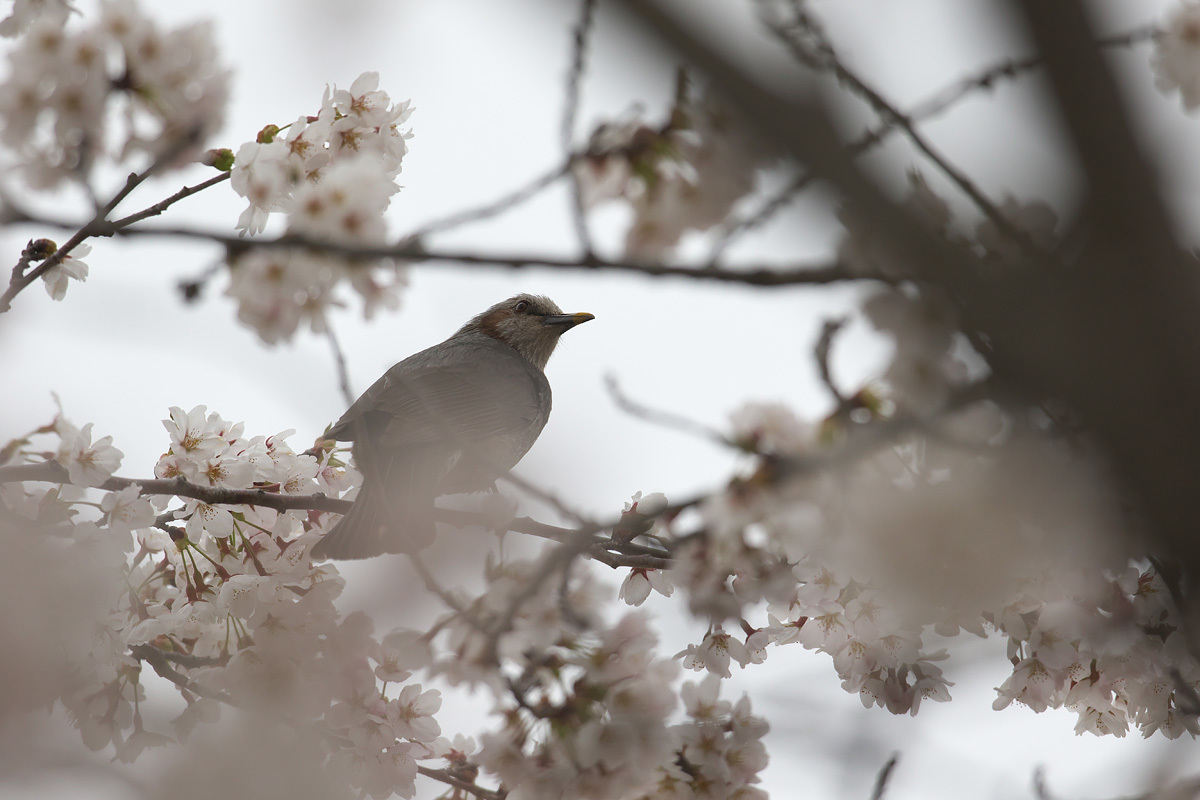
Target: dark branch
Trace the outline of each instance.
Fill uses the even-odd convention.
[[[350,509],[353,502],[329,497],[323,494],[285,495],[263,489],[230,489],[209,487],[193,484],[181,478],[141,480],[113,477],[97,488],[109,491],[117,491],[136,484],[144,495],[153,494],[193,498],[214,505],[248,505],[270,508],[280,511],[297,510],[312,510],[344,514]],[[613,568],[624,567],[663,569],[670,566],[670,554],[663,550],[594,535],[615,525],[596,524],[580,530],[556,527],[528,518],[518,518],[503,523],[506,530],[563,543],[578,535],[592,535],[585,555]],[[68,471],[53,460],[44,463],[0,466],[0,483],[35,481],[65,484],[70,482]],[[437,508],[436,513],[439,520],[458,527],[477,526],[492,528],[496,526],[494,517],[486,513]]]
[[[653,277],[682,277],[714,282],[740,284],[757,287],[816,285],[863,281],[895,282],[896,278],[859,273],[837,262],[813,265],[752,266],[735,268],[700,268],[644,262],[605,259],[593,254],[576,259],[533,254],[521,255],[482,254],[472,251],[427,251],[407,238],[401,244],[378,246],[348,244],[293,235],[256,239],[190,228],[168,227],[153,228],[139,227],[115,229],[103,226],[92,233],[96,236],[157,237],[205,240],[223,246],[234,255],[253,249],[301,249],[344,256],[353,259],[394,259],[411,263],[442,262],[468,266],[521,268],[538,267],[592,271],[615,271],[641,274]],[[74,223],[28,215],[16,210],[14,221],[64,228],[75,228]]]
[[[886,792],[887,787],[891,777],[898,762],[899,754],[893,754],[878,772],[871,796],[871,800],[882,800]]]
[[[422,775],[462,790],[485,800],[504,800],[506,793],[498,790],[490,790],[480,787],[475,784],[456,777],[447,770],[430,768],[422,765],[417,765],[417,772]]]
[[[347,362],[345,356],[331,324],[326,319],[325,324],[325,334],[330,344],[334,356],[340,391],[346,404],[350,405],[356,400],[350,384]]]
[[[527,201],[541,192],[567,173],[570,163],[563,163],[535,178],[527,184],[486,204],[458,212],[427,224],[403,237],[402,242],[415,242],[426,236],[442,232],[462,225],[495,217]]]
[[[837,334],[847,323],[847,318],[843,317],[835,319],[828,319],[824,322],[821,334],[814,348],[814,356],[822,382],[835,400],[836,407],[840,409],[846,406],[847,399],[836,385],[832,377],[829,362],[830,352],[834,338]]]
[[[574,32],[571,64],[568,75],[561,134],[563,151],[568,154],[569,162],[573,161],[574,135],[588,39],[593,26],[596,0],[581,0],[580,17]],[[593,253],[594,249],[587,223],[579,180],[574,170],[569,170],[568,174],[571,193],[572,219],[581,248],[587,254]]]
[[[203,697],[217,700],[232,706],[238,705],[231,695],[223,691],[207,689],[173,668],[162,651],[150,644],[142,644],[130,646],[130,653],[135,657],[151,665],[156,673],[182,689]]]
[[[610,374],[604,379],[607,389],[618,407],[633,416],[646,421],[685,432],[727,447],[734,446],[727,437],[716,430],[696,421],[671,412],[653,408],[634,401],[622,392],[615,375]]]

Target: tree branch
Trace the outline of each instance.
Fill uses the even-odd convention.
[[[418,764],[417,769],[419,774],[442,782],[450,786],[460,789],[485,800],[503,800],[508,793],[498,790],[490,790],[480,787],[475,784],[456,777],[446,770],[429,768]]]
[[[108,203],[97,209],[91,220],[81,225],[65,226],[76,230],[67,242],[33,270],[18,272],[15,268],[9,285],[0,297],[0,313],[7,312],[11,307],[12,300],[31,283],[61,263],[77,247],[90,237],[112,235],[106,231],[121,230],[134,223],[146,218],[160,214],[176,202],[230,178],[230,173],[226,172],[192,187],[186,187],[165,200],[137,213],[116,221],[108,221],[108,217],[122,201],[158,170],[161,164],[175,156],[182,144],[177,144],[143,171],[129,174],[124,185],[113,196]],[[27,215],[13,207],[5,216],[4,223],[28,221]]]
[[[173,668],[162,651],[150,644],[130,645],[130,653],[140,660],[150,664],[156,673],[182,689],[193,693],[199,696],[216,700],[235,707],[239,705],[232,696],[223,691],[207,689]]]
[[[179,478],[142,480],[113,477],[97,488],[108,491],[117,491],[136,484],[143,495],[156,494],[191,498],[214,505],[249,505],[282,511],[295,510],[311,510],[343,514],[349,511],[352,501],[329,497],[323,494],[287,495],[262,489],[231,489],[200,486]],[[586,551],[587,556],[614,568],[625,567],[663,569],[670,566],[670,554],[662,550],[604,537],[592,539]],[[580,529],[559,528],[524,517],[505,522],[505,528],[510,531],[563,543],[577,535],[593,535],[604,530],[611,530],[617,523],[606,525],[596,523]],[[47,461],[42,463],[0,466],[0,483],[33,481],[70,484],[68,471],[56,462]],[[435,508],[437,519],[460,528],[470,526],[495,527],[495,518],[485,513],[453,509]],[[676,511],[686,506],[675,506]]]
[[[884,796],[891,777],[898,762],[899,758],[899,754],[893,754],[882,767],[877,775],[871,796],[871,800],[881,800]]]
[[[574,132],[579,103],[580,87],[583,75],[588,38],[594,23],[596,0],[581,0],[580,15],[574,32],[571,64],[569,69],[561,132],[562,148],[568,155],[569,163],[574,160]],[[579,179],[574,170],[568,169],[567,173],[571,192],[572,219],[580,245],[586,255],[593,253],[594,249],[587,223]]]
[[[463,210],[427,224],[401,238],[401,242],[415,242],[424,237],[467,224],[497,216],[537,195],[568,172],[570,161],[558,165],[535,178],[526,185],[506,194],[495,200],[480,206]]]
[[[817,71],[829,73],[870,106],[882,119],[885,125],[897,127],[927,159],[966,195],[999,231],[1031,255],[1041,255],[1030,237],[1011,222],[967,175],[941,154],[917,128],[913,119],[900,111],[839,58],[824,32],[815,23],[807,10],[802,10],[795,21],[795,25],[814,40],[816,53],[809,52],[805,44],[797,39],[792,30],[777,24],[768,25],[769,30],[804,64]]]
[[[172,227],[130,227],[117,229],[102,227],[92,234],[98,236],[180,238],[202,240],[223,246],[233,255],[253,249],[303,249],[361,260],[387,258],[413,263],[439,262],[470,266],[495,266],[512,268],[541,267],[590,271],[614,271],[641,274],[652,277],[683,277],[706,281],[761,287],[820,285],[849,282],[875,281],[895,283],[897,279],[889,276],[864,274],[837,262],[810,265],[750,266],[735,268],[704,268],[648,262],[611,260],[590,253],[578,258],[563,258],[538,254],[501,255],[480,253],[473,251],[428,251],[408,237],[398,244],[377,246],[349,244],[293,235],[270,238],[248,238],[192,228]],[[27,214],[15,209],[10,221],[63,228],[75,228],[75,223]]]

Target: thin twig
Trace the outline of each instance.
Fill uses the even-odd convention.
[[[569,163],[573,160],[575,128],[588,39],[594,22],[595,0],[581,0],[579,19],[574,31],[571,63],[568,74],[561,133],[562,150],[568,155]],[[581,188],[577,172],[568,168],[568,178],[571,194],[572,219],[580,246],[585,254],[593,253],[594,249],[587,223]]]
[[[776,479],[788,479],[855,462],[880,449],[894,444],[909,433],[925,433],[933,427],[936,422],[948,414],[989,398],[992,386],[985,380],[959,388],[943,401],[940,408],[930,413],[893,418],[862,427],[858,435],[849,438],[839,447],[821,450],[810,455],[779,457],[774,462]]]
[[[834,338],[837,334],[849,321],[846,317],[824,320],[821,334],[814,348],[814,356],[822,382],[834,399],[837,410],[846,407],[847,399],[836,385],[832,377],[829,362],[830,352]]]
[[[1045,776],[1045,770],[1041,765],[1035,768],[1032,779],[1032,784],[1035,797],[1039,800],[1053,800],[1053,795],[1051,795],[1047,786]]]
[[[882,800],[886,791],[890,779],[898,762],[899,754],[893,754],[883,766],[878,773],[871,796],[871,800]]]
[[[232,172],[223,172],[202,182],[189,187],[186,186],[171,196],[140,211],[114,221],[110,224],[116,227],[124,227],[151,217],[160,215],[173,205],[183,199],[230,179]]]
[[[447,770],[430,768],[422,765],[417,765],[417,773],[462,790],[485,800],[504,800],[506,793],[498,790],[489,790],[472,783],[456,777]]]
[[[15,269],[8,287],[0,298],[0,314],[8,311],[14,298],[31,283],[52,269],[60,265],[78,246],[91,237],[111,235],[102,231],[123,229],[134,222],[159,214],[175,202],[229,178],[228,172],[193,187],[186,187],[169,198],[143,211],[114,222],[108,220],[109,215],[140,185],[157,172],[163,164],[170,162],[192,142],[189,137],[181,137],[141,172],[130,173],[127,177],[125,183],[108,202],[98,208],[90,221],[78,226],[72,226],[76,231],[65,244],[33,270],[18,274]],[[20,221],[20,214],[6,216],[5,222]]]
[[[725,446],[733,446],[729,439],[717,430],[699,422],[668,411],[657,409],[635,402],[623,393],[614,374],[605,375],[605,384],[613,400],[619,408],[631,415],[649,422],[682,431]]]
[[[412,565],[428,591],[438,597],[446,606],[465,619],[474,626],[479,627],[471,611],[463,607],[454,596],[439,583],[418,552],[409,554]]]
[[[216,700],[235,707],[239,705],[228,692],[208,689],[174,669],[165,657],[163,651],[149,644],[142,644],[130,646],[130,653],[135,657],[149,664],[159,676],[168,680],[180,688],[202,697]]]
[[[718,228],[708,259],[709,268],[716,266],[721,257],[736,238],[763,225],[784,208],[805,188],[814,181],[811,172],[803,171],[782,189],[762,202],[755,211],[736,217],[728,217]],[[851,145],[851,151],[856,146]]]
[[[942,113],[955,105],[974,91],[993,88],[1001,80],[1011,80],[1044,66],[1044,59],[1039,55],[1011,60],[986,68],[942,90],[909,111],[909,118],[915,121],[925,121]],[[1144,42],[1151,41],[1161,35],[1161,30],[1156,26],[1146,26],[1096,40],[1097,46],[1103,48],[1131,47]]]
[[[527,201],[544,190],[568,172],[570,161],[558,165],[538,176],[525,185],[486,204],[476,207],[463,210],[438,220],[432,221],[401,238],[402,242],[417,242],[424,237],[458,227],[462,225],[495,217]]]
[[[974,91],[993,88],[1000,80],[1017,78],[1041,67],[1045,61],[1039,56],[1030,56],[994,65],[938,91],[929,98],[912,107],[906,116],[913,124],[925,122],[945,112]],[[775,194],[770,196],[754,211],[725,221],[719,228],[708,258],[710,264],[716,264],[736,238],[763,225],[789,204],[796,195],[813,182],[811,173],[803,172]],[[1149,26],[1096,40],[1099,47],[1129,47],[1152,40],[1162,33],[1156,26]],[[865,134],[848,146],[848,152],[856,156],[871,149],[899,129],[888,121]]]
[[[793,25],[813,40],[814,44],[810,45],[799,40],[793,29],[779,24],[768,24],[768,28],[800,62],[815,70],[828,72],[869,105],[882,119],[884,123],[899,128],[913,145],[973,202],[985,217],[994,224],[999,232],[1020,246],[1022,250],[1035,257],[1045,256],[1026,233],[1014,225],[970,178],[967,174],[950,162],[917,128],[913,119],[900,111],[839,58],[831,43],[813,19],[811,12],[802,9],[795,19]],[[815,48],[818,52],[812,52],[809,47]]]
[[[0,297],[0,314],[10,310],[12,300],[31,283],[59,265],[82,243],[93,236],[115,206],[148,177],[153,167],[141,173],[133,173],[128,176],[125,184],[110,201],[98,210],[90,221],[78,226],[68,226],[77,230],[65,243],[33,269],[20,272],[14,269],[9,285]],[[10,217],[8,221],[17,221],[16,217]]]
[[[511,598],[506,608],[490,625],[484,651],[489,662],[495,665],[500,666],[499,647],[500,638],[511,630],[517,615],[524,604],[539,594],[544,584],[558,571],[565,568],[576,557],[581,555],[589,549],[592,537],[589,533],[581,532],[573,537],[574,541],[565,542],[560,546],[544,553],[532,576],[527,577],[521,587]]]
[[[355,397],[351,388],[346,358],[334,331],[332,326],[326,320],[325,333],[331,347],[334,356],[340,391],[347,406],[353,404]]]
[[[552,493],[541,488],[512,473],[507,473],[500,479],[515,486],[519,489],[554,508],[562,516],[575,521],[582,528],[592,531],[602,530],[603,527],[588,519],[581,513],[570,507]]]

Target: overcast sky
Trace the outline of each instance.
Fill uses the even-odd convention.
[[[569,333],[547,369],[555,397],[551,422],[517,472],[596,517],[615,514],[634,491],[664,491],[672,498],[719,486],[737,459],[712,444],[632,418],[614,407],[605,389],[605,375],[616,375],[629,396],[718,427],[746,400],[782,400],[815,419],[829,404],[816,379],[811,352],[824,318],[848,312],[860,291],[847,288],[766,290],[609,274],[432,266],[413,268],[401,311],[364,323],[355,304],[334,318],[356,393],[398,359],[443,339],[476,312],[520,290],[548,294],[567,311],[590,311],[596,320]],[[389,217],[393,235],[515,188],[560,161],[559,123],[575,3],[540,0],[338,0],[143,3],[164,21],[213,18],[224,56],[235,72],[233,103],[219,145],[236,148],[269,122],[281,124],[317,110],[326,83],[346,87],[363,71],[376,71],[393,99],[412,98],[414,136]],[[56,305],[35,285],[0,320],[5,406],[0,439],[21,434],[53,418],[52,391],[76,424],[90,422],[127,454],[120,475],[146,477],[168,442],[160,422],[170,406],[206,405],[256,435],[294,428],[293,446],[302,450],[344,409],[328,343],[308,333],[272,349],[238,323],[219,276],[198,304],[183,306],[174,285],[207,269],[220,255],[216,248],[167,241],[137,242],[95,242],[89,280]],[[889,798],[1027,797],[1034,768],[1044,763],[1054,796],[1111,797],[1140,790],[1161,758],[1184,764],[1198,755],[1196,744],[1075,737],[1071,712],[990,711],[994,690],[1006,674],[1002,643],[994,641],[959,652],[947,670],[956,700],[898,719],[841,691],[829,657],[795,647],[773,650],[768,663],[736,677],[773,725],[766,787],[775,797],[866,798],[876,771],[893,750],[903,755]],[[980,0],[813,0],[846,57],[902,107],[913,104],[971,70],[1024,52],[1011,21]],[[929,135],[992,196],[1043,197],[1065,208],[1072,199],[1051,126],[1036,120],[1037,94],[1028,82],[976,98],[928,127]],[[583,91],[578,135],[641,104],[656,118],[671,98],[673,65],[615,16],[601,10]],[[565,191],[555,189],[510,215],[432,240],[431,246],[568,255],[574,252]],[[1170,184],[1181,208],[1193,208],[1199,159],[1171,159],[1200,134],[1198,123],[1152,93],[1147,47],[1119,57],[1134,90],[1150,94],[1143,130],[1150,150],[1171,166]],[[807,200],[730,254],[731,260],[818,261],[830,256],[840,234],[828,209]],[[787,65],[758,37],[741,0],[686,3],[734,52],[755,54],[759,68],[781,77]],[[384,609],[404,595],[402,558],[351,567],[345,606]],[[243,205],[226,184],[180,204],[165,221],[230,231]],[[847,386],[870,376],[886,355],[885,346],[856,323],[835,346],[837,373]],[[1161,0],[1095,3],[1113,30],[1160,19]],[[193,172],[150,184],[127,204],[133,211],[174,191]],[[624,217],[607,211],[596,218],[601,243],[614,255]],[[676,649],[703,636],[703,622],[659,625]],[[13,261],[27,238],[58,233],[25,229],[0,232],[0,249]],[[911,161],[894,145],[876,160],[896,179]],[[1194,215],[1180,214],[1180,225],[1196,241]],[[668,603],[649,606],[665,621],[675,620]],[[471,734],[469,704],[462,703],[458,718]]]

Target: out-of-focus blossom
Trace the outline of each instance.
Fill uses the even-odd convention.
[[[161,170],[194,162],[205,149],[205,139],[222,126],[230,75],[220,63],[210,24],[193,24],[165,31],[142,13],[135,0],[104,0],[99,19],[77,26],[65,23],[67,3],[46,0],[36,3],[20,0],[9,18],[0,25],[6,35],[29,26],[9,56],[10,73],[0,86],[0,117],[3,142],[20,155],[25,180],[34,188],[53,188],[67,180],[86,181],[95,166],[105,160],[124,162],[131,154],[146,152]],[[114,118],[123,121],[120,131],[111,126]],[[117,106],[123,106],[121,115],[110,113]]]
[[[1190,111],[1200,107],[1200,4],[1190,1],[1177,7],[1166,21],[1164,33],[1155,40],[1153,63],[1156,84],[1160,91],[1167,93],[1179,90],[1184,108]]]
[[[9,16],[0,21],[0,37],[13,38],[25,33],[35,21],[43,20],[49,23],[61,25],[65,23],[72,9],[68,0],[16,0]]]
[[[709,97],[697,98],[685,91],[672,111],[670,122],[656,130],[638,121],[602,125],[594,132],[586,152],[572,164],[584,207],[619,199],[631,204],[635,217],[625,239],[625,252],[628,257],[659,260],[670,252],[688,230],[705,231],[726,220],[736,202],[753,191],[755,174],[763,159],[731,115]]]
[[[1000,263],[1019,260],[1029,246],[1046,253],[1053,248],[1056,242],[1055,230],[1058,222],[1058,215],[1049,204],[1041,201],[1021,202],[1010,195],[998,206],[997,211],[1019,235],[1026,237],[1026,241],[1022,242],[1003,230],[991,219],[981,220],[976,229],[976,237],[987,258]]]

